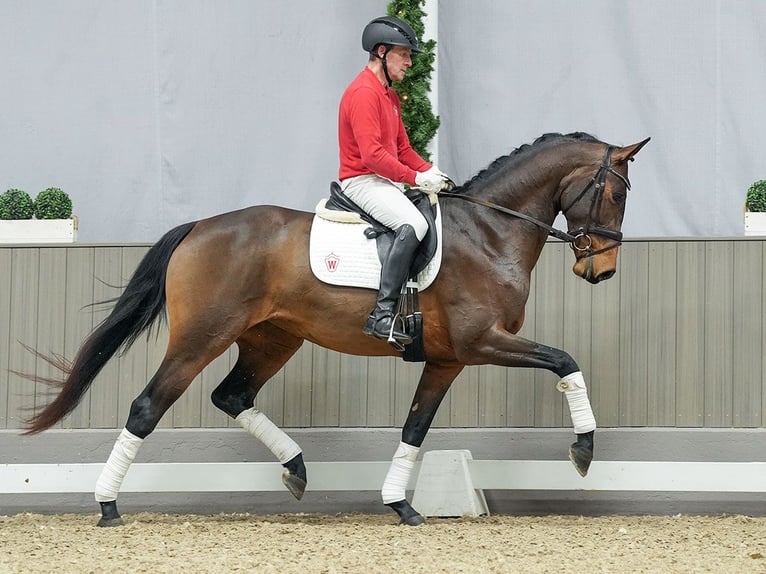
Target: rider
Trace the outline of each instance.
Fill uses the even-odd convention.
[[[401,81],[412,64],[411,54],[420,52],[416,34],[408,24],[399,18],[386,16],[373,19],[363,30],[362,47],[369,55],[368,64],[346,89],[341,99],[339,111],[339,136],[340,162],[339,177],[344,193],[371,216],[394,231],[395,235],[392,246],[382,266],[380,285],[376,306],[372,311],[363,330],[365,334],[384,339],[393,339],[402,345],[411,343],[411,338],[395,325],[394,310],[402,287],[405,282],[417,248],[427,231],[427,223],[416,207],[403,194],[403,184],[420,187],[428,191],[437,191],[449,188],[451,180],[436,167],[425,161],[411,146],[400,113],[400,101],[396,92],[391,88],[393,81]]]

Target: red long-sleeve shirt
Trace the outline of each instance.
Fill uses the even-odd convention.
[[[394,90],[384,86],[371,69],[365,68],[346,89],[340,101],[338,130],[340,157],[339,178],[342,180],[359,175],[376,174],[396,182],[406,183],[414,186],[416,172],[428,170],[432,166],[420,157],[418,153],[412,148],[401,118],[399,97]]]

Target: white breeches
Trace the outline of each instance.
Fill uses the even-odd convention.
[[[403,188],[389,180],[376,175],[361,175],[341,181],[341,187],[346,195],[368,214],[384,225],[395,230],[405,224],[412,226],[419,241],[423,239],[427,231],[427,222],[417,208],[403,193]]]

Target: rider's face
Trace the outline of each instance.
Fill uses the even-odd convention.
[[[400,81],[404,79],[407,69],[412,66],[411,53],[411,49],[400,46],[393,46],[391,50],[388,53],[386,58],[389,75],[392,81]]]

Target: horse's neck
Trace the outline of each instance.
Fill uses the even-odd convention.
[[[497,173],[490,179],[471,190],[470,194],[479,198],[532,217],[547,225],[552,225],[559,211],[558,196],[561,180],[573,169],[566,162],[542,161],[543,157],[533,162],[531,157],[528,161],[504,168],[506,173]],[[530,223],[526,223],[524,228],[509,225],[515,217],[495,210],[479,207],[481,215],[470,235],[478,244],[488,247],[490,251],[496,254],[506,253],[523,260],[522,265],[530,271],[536,263],[541,253],[548,235],[547,230],[541,227],[534,233],[529,229]],[[513,228],[522,230],[509,237],[509,230]]]
[[[552,224],[559,210],[557,201],[559,187],[561,180],[567,172],[564,168],[545,170],[526,165],[522,165],[515,168],[510,168],[509,173],[505,178],[497,177],[475,192],[476,196],[506,208],[523,213],[548,225]]]

